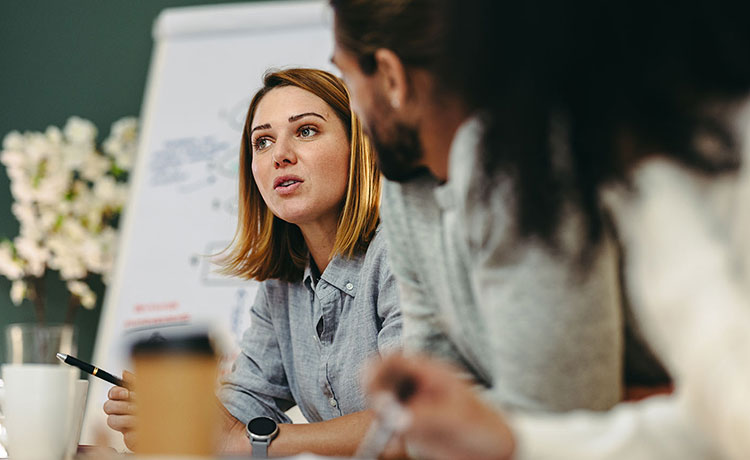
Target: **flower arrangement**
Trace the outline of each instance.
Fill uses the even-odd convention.
[[[133,163],[137,144],[137,120],[132,117],[123,118],[114,123],[100,151],[96,146],[97,129],[91,122],[78,117],[71,117],[62,130],[51,125],[45,132],[10,132],[3,140],[0,162],[6,167],[14,200],[11,211],[19,221],[19,234],[13,239],[3,239],[0,243],[0,273],[12,282],[10,296],[13,303],[19,306],[25,298],[34,301],[37,321],[45,322],[44,276],[47,269],[57,270],[71,295],[66,320],[71,323],[78,304],[90,310],[96,305],[96,295],[90,286],[89,274],[99,274],[106,285],[112,272],[118,236],[117,224],[128,194],[127,178]]]

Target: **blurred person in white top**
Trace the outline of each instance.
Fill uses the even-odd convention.
[[[520,3],[442,0],[430,5],[442,8],[446,34],[435,46],[442,48],[443,62],[429,77],[451,90],[465,112],[481,119],[480,129],[459,127],[450,147],[440,158],[425,156],[423,163],[440,172],[467,161],[468,190],[489,190],[508,185],[497,177],[512,178],[514,200],[509,209],[523,238],[545,242],[551,249],[563,247],[557,233],[570,201],[583,211],[584,224],[579,230],[588,243],[581,248],[581,264],[586,264],[588,247],[600,240],[608,227],[618,235],[623,259],[622,284],[650,344],[675,379],[674,394],[619,405],[604,414],[580,410],[557,415],[506,410],[484,400],[450,366],[423,358],[393,357],[375,365],[369,381],[369,392],[395,391],[411,378],[414,393],[404,403],[411,415],[411,423],[401,436],[421,458],[628,459],[746,458],[750,451],[750,373],[747,366],[750,350],[750,253],[746,236],[749,224],[750,170],[741,160],[750,161],[750,29],[747,25],[750,7],[746,2],[702,2],[689,5],[642,1],[591,3],[543,1]],[[406,121],[398,103],[409,100],[415,87],[399,58],[382,60],[388,53],[375,48],[375,69],[368,68],[365,54],[343,64],[344,78],[366,88],[352,91],[354,108],[380,114],[365,121],[372,125]],[[379,1],[394,9],[416,2]],[[337,32],[349,25],[339,13],[336,18]],[[379,100],[392,102],[389,111],[372,105]]]

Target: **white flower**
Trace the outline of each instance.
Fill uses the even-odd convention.
[[[137,132],[138,122],[136,117],[123,117],[112,124],[110,138],[115,138],[126,144],[134,144],[137,140]]]
[[[12,210],[20,224],[20,235],[26,238],[36,241],[42,241],[46,234],[46,230],[43,226],[43,221],[34,209],[33,205],[29,203],[15,202],[12,206]]]
[[[67,121],[63,131],[67,139],[74,144],[86,144],[93,145],[95,141],[97,133],[97,129],[92,122],[76,116],[72,116]]]
[[[49,232],[54,230],[54,228],[58,221],[60,215],[66,214],[61,212],[56,208],[66,202],[64,201],[55,206],[41,206],[39,209],[38,232]]]
[[[20,148],[11,148],[6,146],[5,149],[0,156],[0,160],[7,168],[12,169],[22,169],[26,167],[28,163],[27,159],[24,155],[23,150],[24,150],[22,145]],[[6,136],[6,144],[8,139],[10,135]]]
[[[27,133],[25,147],[24,149],[25,155],[31,165],[32,164],[38,167],[39,163],[46,158],[56,149],[49,141],[46,136],[40,133]]]
[[[100,273],[103,259],[103,254],[99,245],[94,240],[90,239],[85,241],[81,244],[81,257],[88,270],[96,273]]]
[[[22,227],[27,226],[33,226],[37,220],[37,216],[33,206],[27,202],[14,202],[11,207],[12,212],[18,220]]]
[[[105,228],[101,233],[83,243],[81,250],[82,257],[88,267],[89,271],[105,275],[110,273],[114,264],[114,257],[117,241],[117,234],[115,230],[111,228]]]
[[[62,130],[51,125],[43,132],[11,132],[4,137],[0,159],[7,172],[13,197],[12,212],[19,222],[19,235],[12,241],[0,242],[0,274],[12,281],[11,296],[14,303],[20,304],[28,293],[26,277],[43,277],[47,267],[59,271],[61,278],[67,281],[70,292],[79,298],[85,308],[94,308],[97,296],[83,280],[89,273],[100,273],[105,284],[109,281],[114,263],[118,232],[110,226],[113,218],[118,216],[128,197],[128,185],[120,182],[111,172],[130,171],[137,146],[137,120],[131,116],[114,122],[101,154],[96,148],[97,131],[93,123],[78,117],[70,117]]]
[[[112,263],[111,254],[107,251],[107,247],[102,245],[98,240],[88,240],[81,246],[81,255],[89,271],[100,274],[108,272],[111,268]]]
[[[47,206],[40,207],[39,213],[43,220],[46,214],[52,214],[56,220],[57,215],[67,215],[71,213],[73,208],[72,201],[66,198],[65,200],[58,201],[57,203],[53,203]]]
[[[25,225],[21,227],[19,234],[22,237],[34,241],[43,241],[46,237],[47,233],[41,227],[35,223],[34,225]]]
[[[27,286],[25,282],[21,280],[14,280],[11,286],[10,295],[12,303],[17,306],[21,304],[23,300],[26,296],[27,290]]]
[[[117,188],[116,192],[117,196],[115,201],[118,205],[117,208],[122,208],[127,202],[129,197],[130,189],[129,185],[126,183],[117,183],[116,188]]]
[[[36,194],[29,181],[25,180],[13,180],[11,183],[11,193],[15,200],[22,202],[29,202],[34,200]]]
[[[64,170],[47,175],[39,181],[39,184],[35,191],[35,199],[42,204],[53,204],[65,199],[70,186],[70,174]]]
[[[68,250],[53,254],[53,255],[49,262],[50,269],[51,268],[59,271],[61,278],[65,280],[78,279],[85,277],[87,273],[86,268],[78,256],[75,251]]]
[[[93,193],[95,199],[107,205],[114,207],[118,207],[120,203],[121,194],[118,190],[116,180],[111,176],[105,176],[98,179],[94,182]]]
[[[94,308],[96,304],[96,295],[93,291],[89,290],[88,293],[84,294],[81,298],[81,303],[83,307],[90,310]]]
[[[44,162],[43,173],[44,171],[43,177],[46,177],[59,175],[63,177],[70,178],[72,177],[75,171],[68,163],[65,152],[68,147],[64,144],[55,147],[55,151],[54,154],[47,157]]]
[[[49,126],[45,132],[45,134],[49,142],[55,145],[61,145],[63,142],[63,134],[59,128],[54,126]]]
[[[9,133],[4,137],[3,142],[3,149],[8,150],[23,150],[24,141],[24,136],[18,131],[14,130]]]
[[[93,145],[70,143],[64,145],[61,151],[62,159],[62,168],[68,170],[80,170],[83,166],[87,157],[94,149]]]
[[[69,202],[70,204],[71,213],[75,216],[85,216],[94,205],[95,197],[92,191],[89,187],[89,185],[82,181],[78,180],[74,182],[72,189],[72,201]]]
[[[25,181],[30,185],[35,173],[29,172],[24,166],[26,165],[21,165],[19,166],[8,166],[7,169],[8,176],[13,184],[14,181]]]
[[[102,224],[103,214],[103,208],[97,207],[92,206],[88,211],[86,215],[81,217],[86,221],[86,229],[91,232],[97,232]]]
[[[51,252],[51,256],[47,266],[60,272],[61,278],[66,280],[79,279],[85,277],[87,272],[86,268],[80,256],[80,241],[76,241],[63,234],[66,232],[61,232],[61,234],[54,235],[47,239],[47,246]],[[69,229],[76,227],[73,225],[69,225]]]
[[[93,309],[95,305],[96,300],[96,296],[95,294],[86,283],[78,280],[72,280],[67,282],[67,287],[69,291],[80,299],[82,306],[88,309]]]
[[[35,240],[23,236],[15,237],[14,243],[18,256],[27,262],[26,270],[31,276],[39,277],[43,275],[45,270],[46,264],[50,257],[50,252],[48,248],[42,246]]]
[[[81,169],[81,176],[87,180],[93,182],[106,174],[111,167],[111,160],[95,151],[90,151],[83,163]]]
[[[0,273],[10,280],[17,280],[24,276],[24,270],[20,261],[14,257],[14,252],[12,243],[8,241],[3,241],[0,245]]]
[[[125,117],[113,123],[110,135],[103,143],[103,149],[106,154],[114,158],[116,166],[128,172],[132,167],[134,158],[137,148],[137,119],[133,117]]]
[[[64,219],[60,228],[60,234],[63,235],[69,239],[71,243],[77,243],[86,240],[90,235],[80,221],[74,218],[68,218]]]

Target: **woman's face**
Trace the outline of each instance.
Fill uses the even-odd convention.
[[[287,222],[301,226],[310,225],[323,225],[336,227],[344,200],[348,180],[350,147],[345,127],[330,106],[319,97],[303,89],[288,86],[273,89],[262,98],[256,109],[251,128],[252,155],[252,170],[254,179],[266,204],[274,215]]]

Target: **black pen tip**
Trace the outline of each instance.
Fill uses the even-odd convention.
[[[60,353],[56,353],[56,357],[62,361],[64,362],[67,357],[67,355]]]

